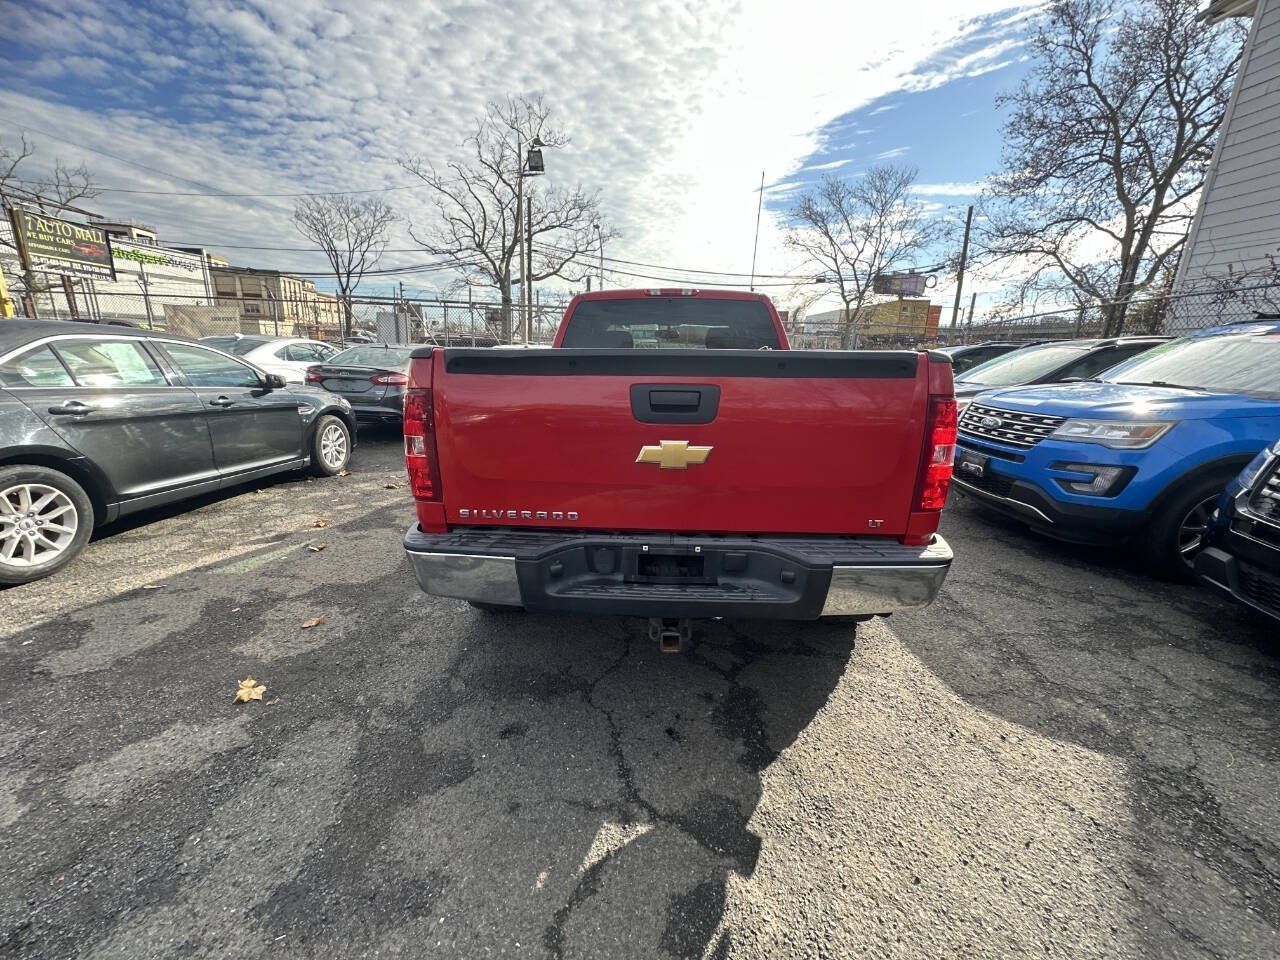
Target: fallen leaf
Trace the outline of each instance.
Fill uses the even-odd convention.
[[[390,482],[383,485],[384,489],[399,489],[402,484]]]
[[[261,700],[266,688],[264,685],[257,683],[253,677],[249,675],[246,679],[239,682],[239,687],[235,695],[234,702],[238,703],[253,700]]]
[[[253,494],[258,495],[263,493],[264,491],[263,489],[259,488],[259,489],[254,489]]]
[[[348,469],[344,468],[337,473],[337,476],[342,477],[350,476],[352,472]]]
[[[318,528],[322,528],[326,527],[330,524],[330,520],[327,518],[317,518],[314,522],[313,526]]]
[[[307,544],[307,550],[311,552],[321,552],[326,548],[327,544],[321,543]]]
[[[269,701],[265,701],[265,705],[269,706],[278,704],[280,701],[280,697],[275,697]]]
[[[309,629],[317,626],[324,622],[326,614],[319,614],[321,615],[304,620],[301,625],[301,629]]]

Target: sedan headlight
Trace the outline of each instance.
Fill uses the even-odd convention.
[[[1176,421],[1134,421],[1079,419],[1068,419],[1056,429],[1052,435],[1055,439],[1097,443],[1113,448],[1137,449],[1149,447],[1173,426]]]

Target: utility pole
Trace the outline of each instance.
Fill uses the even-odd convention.
[[[971,296],[971,302],[968,315],[968,321],[963,341],[967,343],[968,336],[971,332],[976,304],[976,291],[974,291]]]
[[[597,235],[597,239],[599,247],[599,289],[604,290],[604,267],[603,244],[603,234],[599,222],[597,222],[592,225]],[[587,279],[587,289],[589,293],[591,289],[589,273]]]
[[[758,242],[759,228],[761,216],[765,171],[762,170],[761,181],[759,191],[757,215],[755,230],[755,238],[753,244],[753,253],[751,271],[750,290],[754,292],[754,276],[756,265],[756,259],[758,247]]]
[[[957,286],[950,329],[954,333],[959,315],[964,277],[966,266],[970,235],[970,231],[974,208],[972,204],[968,207],[957,279]]]
[[[397,343],[410,342],[408,329],[409,321],[408,311],[404,299],[404,286],[403,281],[399,281],[399,304],[404,308],[405,312],[406,339],[400,340],[399,309],[397,309],[396,318],[396,327],[395,334]]]

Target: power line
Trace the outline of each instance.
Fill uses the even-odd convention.
[[[115,193],[152,196],[183,197],[198,197],[232,199],[238,198],[255,199],[319,197],[338,195],[357,195],[383,193],[412,189],[422,184],[407,184],[390,187],[349,190],[308,191],[287,193],[222,193],[143,190],[125,188],[94,186],[93,190],[99,193]],[[18,180],[22,183],[37,184],[38,181]]]
[[[212,189],[209,184],[188,178],[157,168],[146,165],[135,160],[92,147],[80,142],[40,130],[5,117],[0,117],[0,123],[5,123],[23,130],[28,130],[41,136],[56,140],[118,161],[171,179],[193,184],[208,189]]]

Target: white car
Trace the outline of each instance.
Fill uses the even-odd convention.
[[[305,383],[306,370],[310,366],[324,362],[339,352],[340,348],[311,339],[237,334],[226,336],[202,337],[201,342],[243,358],[269,373],[279,374],[288,382]]]

